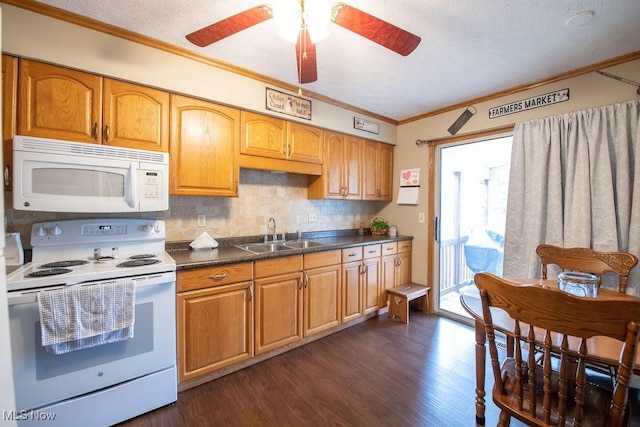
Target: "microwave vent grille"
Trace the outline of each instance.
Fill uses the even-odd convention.
[[[124,160],[131,160],[155,163],[168,163],[168,153],[143,150],[133,149],[85,143],[77,143],[62,141],[43,139],[45,138],[16,137],[19,141],[19,147],[14,146],[14,150],[41,152],[64,155],[77,155]]]

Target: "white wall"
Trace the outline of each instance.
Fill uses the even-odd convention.
[[[465,109],[450,112],[399,125],[394,160],[394,202],[386,206],[379,214],[398,226],[399,233],[414,236],[413,246],[412,277],[416,283],[427,284],[426,253],[427,245],[433,243],[427,241],[427,224],[418,224],[418,212],[429,212],[428,199],[428,171],[430,161],[427,146],[419,147],[415,144],[416,140],[431,140],[452,136],[446,131]],[[512,125],[516,122],[597,106],[621,102],[639,97],[634,87],[593,72],[581,76],[557,82],[475,105],[477,112],[461,129],[456,136]],[[509,115],[490,120],[488,114],[490,108],[565,88],[570,88],[570,100],[565,102]],[[400,169],[421,168],[421,183],[418,206],[397,205],[398,186]],[[627,78],[640,83],[640,59],[605,69],[609,73]]]

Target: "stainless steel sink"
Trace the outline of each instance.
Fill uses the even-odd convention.
[[[311,240],[301,240],[297,241],[293,241],[284,243],[284,245],[290,247],[290,248],[303,249],[317,247],[325,246],[325,244],[323,243]]]
[[[275,252],[292,250],[293,248],[282,245],[284,244],[268,243],[256,243],[252,244],[237,245],[235,246],[239,248],[251,252],[255,254],[268,253]]]

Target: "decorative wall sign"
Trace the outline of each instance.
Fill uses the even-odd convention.
[[[354,128],[357,129],[372,133],[379,134],[379,124],[375,122],[370,121],[360,118],[354,117]]]
[[[266,109],[293,116],[304,119],[311,120],[312,109],[311,100],[306,99],[282,92],[270,88],[266,88]]]
[[[564,89],[552,92],[526,99],[495,107],[489,109],[489,118],[491,119],[527,110],[543,107],[549,105],[567,101],[569,100],[569,88]]]

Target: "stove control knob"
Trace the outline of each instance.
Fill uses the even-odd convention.
[[[145,225],[143,229],[144,231],[149,233],[153,231],[153,229],[152,225],[148,224],[146,225]]]
[[[62,229],[58,226],[53,226],[55,227],[51,230],[51,234],[55,236],[58,236],[62,234]]]
[[[41,226],[35,231],[35,235],[39,237],[43,237],[46,236],[47,232],[45,228],[42,226]]]

